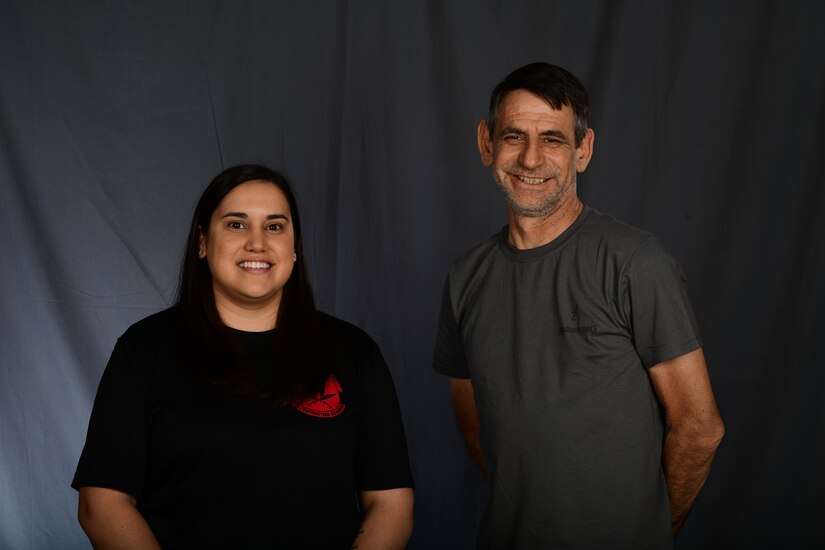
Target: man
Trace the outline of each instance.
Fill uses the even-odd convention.
[[[509,226],[459,259],[451,268],[445,288],[433,367],[448,376],[459,428],[473,458],[490,482],[490,497],[478,537],[479,548],[668,548],[703,484],[724,429],[712,393],[696,325],[679,266],[652,235],[629,226],[584,205],[577,196],[576,174],[585,170],[593,153],[594,131],[586,126],[591,104],[582,82],[562,68],[535,62],[511,73],[492,93],[488,118],[479,122],[477,139],[481,157],[506,197]]]

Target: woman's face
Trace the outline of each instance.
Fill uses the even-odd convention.
[[[211,216],[208,235],[200,234],[200,245],[211,272],[216,308],[223,319],[253,312],[273,315],[277,314],[284,286],[292,273],[294,261],[294,237],[291,213],[288,202],[282,191],[273,183],[254,179],[239,185],[226,195]]]

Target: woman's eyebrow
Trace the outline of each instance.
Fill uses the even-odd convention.
[[[243,212],[228,212],[221,216],[222,219],[232,217],[246,219],[249,217],[247,213]],[[288,221],[288,216],[285,214],[270,214],[266,216],[266,220],[279,219],[283,219]]]

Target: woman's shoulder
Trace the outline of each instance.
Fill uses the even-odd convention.
[[[372,338],[363,329],[352,323],[318,310],[319,321],[321,329],[326,333],[349,338],[368,341],[372,342]]]
[[[114,380],[128,380],[132,383],[136,383],[143,395],[148,395],[152,387],[157,387],[158,374],[162,374],[165,381],[174,369],[168,368],[178,364],[180,356],[179,343],[182,334],[180,316],[174,307],[150,315],[134,323],[118,338],[106,367],[107,376]]]
[[[375,392],[382,393],[394,388],[389,367],[377,343],[365,330],[350,322],[319,312],[321,319],[321,327],[325,338],[335,342],[340,368],[338,372],[342,375],[341,382],[348,392],[348,399],[358,401],[365,393]]]
[[[337,343],[339,349],[347,355],[354,354],[363,358],[369,355],[372,355],[379,351],[377,343],[373,339],[365,330],[352,323],[320,311],[318,313],[321,332],[325,339],[331,340]]]
[[[173,306],[150,315],[136,322],[129,327],[117,341],[130,345],[139,344],[145,344],[165,340],[175,340],[179,338],[183,325],[182,315],[178,306]]]

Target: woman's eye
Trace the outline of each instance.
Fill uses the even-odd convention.
[[[280,231],[282,229],[282,225],[278,223],[272,223],[274,224],[270,224],[267,226],[267,230],[274,232]]]
[[[242,229],[244,226],[242,222],[236,221],[231,221],[226,225],[231,229]]]

